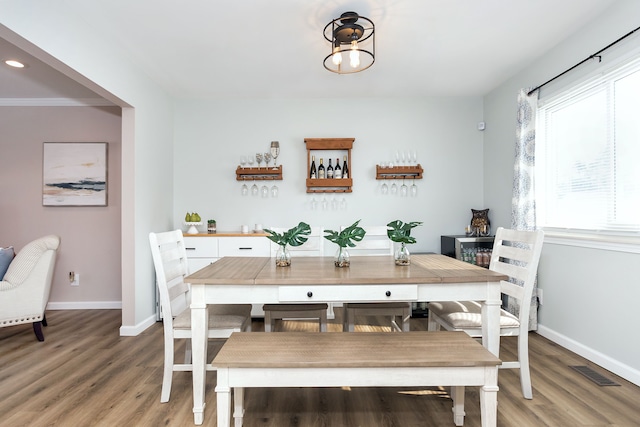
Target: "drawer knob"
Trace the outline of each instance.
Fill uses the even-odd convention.
[[[313,292],[309,291],[307,293],[307,297],[311,298],[313,296]]]
[[[391,296],[391,293],[388,289],[385,293],[386,296],[389,297]]]

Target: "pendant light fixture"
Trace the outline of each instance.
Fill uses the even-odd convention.
[[[340,74],[348,74],[355,73],[368,69],[375,61],[375,27],[372,21],[366,17],[360,16],[355,12],[345,12],[340,17],[333,20],[324,27],[324,37],[331,45],[331,53],[324,58],[324,67],[329,71]]]

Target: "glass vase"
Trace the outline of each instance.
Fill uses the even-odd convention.
[[[405,244],[406,243],[401,243],[399,247],[396,250],[394,255],[395,263],[396,265],[403,266],[410,265],[410,253],[408,249]]]
[[[289,251],[286,246],[287,245],[280,245],[276,253],[275,262],[277,267],[289,267],[291,264],[291,256]]]
[[[334,263],[336,267],[349,267],[350,265],[350,257],[346,247],[339,247],[338,251],[336,253]]]

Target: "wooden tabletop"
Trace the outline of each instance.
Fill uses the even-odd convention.
[[[194,284],[230,284],[280,285],[295,284],[299,285],[312,284],[405,284],[469,282],[467,283],[507,280],[507,276],[439,254],[412,255],[410,266],[396,266],[392,256],[367,256],[351,257],[350,268],[335,268],[333,257],[302,257],[294,258],[290,267],[275,267],[275,259],[266,257],[225,257],[188,276],[184,281]]]
[[[245,333],[233,333],[213,360],[212,365],[216,367],[261,368],[358,367],[410,367],[493,366],[501,364],[500,360],[464,332],[406,332],[400,333],[378,332],[356,333],[332,332],[298,332],[276,333],[255,332]]]

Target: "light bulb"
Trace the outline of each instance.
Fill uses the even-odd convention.
[[[334,52],[332,57],[332,61],[335,66],[340,65],[342,62],[342,57],[339,46],[335,46],[337,47],[334,47]]]
[[[359,53],[357,40],[353,40],[351,43],[350,60],[350,65],[353,69],[359,67],[360,63],[360,55]]]

